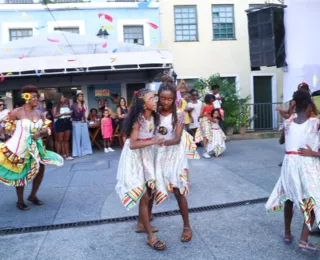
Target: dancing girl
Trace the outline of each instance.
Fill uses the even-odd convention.
[[[29,210],[28,206],[24,203],[24,187],[33,182],[31,193],[27,199],[35,205],[43,205],[42,201],[38,199],[37,192],[42,181],[46,164],[52,164],[58,166],[63,165],[63,158],[59,155],[49,151],[46,151],[41,138],[50,134],[50,121],[46,120],[43,114],[37,109],[39,98],[37,86],[27,85],[21,91],[25,104],[21,107],[14,109],[5,120],[5,129],[12,137],[4,143],[0,143],[0,181],[6,185],[16,187],[18,199],[16,206],[21,210]]]
[[[320,163],[319,158],[302,156],[305,152],[305,148],[309,147],[313,152],[318,152],[320,147],[319,132],[320,120],[312,116],[311,108],[313,103],[310,94],[303,90],[299,90],[292,96],[295,103],[296,117],[292,117],[284,122],[284,138],[286,150],[286,154],[284,158],[280,177],[266,205],[267,212],[274,212],[284,210],[285,229],[283,241],[285,245],[292,243],[293,237],[291,233],[291,225],[293,214],[293,205],[300,209],[304,216],[304,223],[298,247],[300,250],[308,252],[320,252],[317,248],[308,241],[309,233],[315,220],[318,227],[320,220],[320,210],[319,206],[320,200]]]
[[[164,138],[154,137],[159,121],[156,109],[157,108],[154,95],[152,91],[144,88],[134,92],[131,109],[127,117],[124,122],[123,129],[123,133],[127,138],[120,157],[117,175],[117,181],[116,190],[119,195],[124,206],[129,210],[135,206],[139,201],[139,223],[142,223],[144,230],[147,234],[147,244],[156,250],[164,250],[167,245],[153,234],[154,231],[150,225],[150,205],[153,201],[149,199],[155,191],[156,181],[154,155],[154,145],[164,143]]]

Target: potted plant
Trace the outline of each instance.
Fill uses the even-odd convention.
[[[249,128],[252,122],[255,118],[255,116],[251,117],[250,104],[249,106],[248,102],[250,98],[248,97],[245,98],[240,100],[239,110],[238,123],[237,125],[238,127],[239,134],[243,135],[246,134],[248,126]]]

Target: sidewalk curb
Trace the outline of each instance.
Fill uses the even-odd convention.
[[[248,140],[261,139],[276,138],[280,138],[281,134],[281,132],[273,131],[271,132],[258,132],[246,133],[245,135],[235,134],[231,136],[227,136],[226,141],[226,142],[240,140]]]

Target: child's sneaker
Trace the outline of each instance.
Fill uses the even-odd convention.
[[[210,159],[210,155],[207,154],[209,153],[204,153],[203,156],[204,158],[209,159]]]
[[[104,148],[104,152],[107,153],[109,152],[108,148]]]
[[[115,150],[110,147],[108,149],[109,152],[114,152]]]

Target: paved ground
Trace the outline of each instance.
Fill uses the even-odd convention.
[[[155,252],[144,245],[145,235],[134,233],[135,222],[130,222],[25,234],[0,236],[0,259],[7,260],[24,259],[28,260],[57,259],[65,260],[110,259],[139,259],[148,255],[152,259],[222,259],[320,259],[320,256],[312,256],[299,254],[295,243],[291,246],[282,246],[283,222],[281,213],[267,216],[263,204],[257,204],[198,213],[191,213],[190,217],[194,232],[194,240],[188,244],[182,244],[180,240],[182,220],[180,216],[154,218],[153,224],[161,229],[159,236],[166,241],[168,248],[165,252]],[[20,212],[15,207],[16,198],[13,190],[0,185],[0,228],[23,227],[112,218],[137,215],[137,208],[126,212],[114,190],[119,151],[113,154],[96,153],[95,155],[67,163],[61,168],[48,168],[38,196],[47,204],[42,207],[30,206],[31,210],[27,212]],[[264,139],[266,140],[234,141],[227,144],[228,149],[224,156],[217,159],[191,161],[191,172],[192,190],[188,199],[190,208],[261,198],[269,195],[280,173],[278,165],[283,155],[283,149],[277,143],[277,139]],[[154,211],[157,212],[175,210],[177,206],[175,199],[171,197]],[[294,237],[299,237],[302,220],[301,212],[297,211],[293,226]],[[320,243],[320,237],[312,237],[312,241]]]

